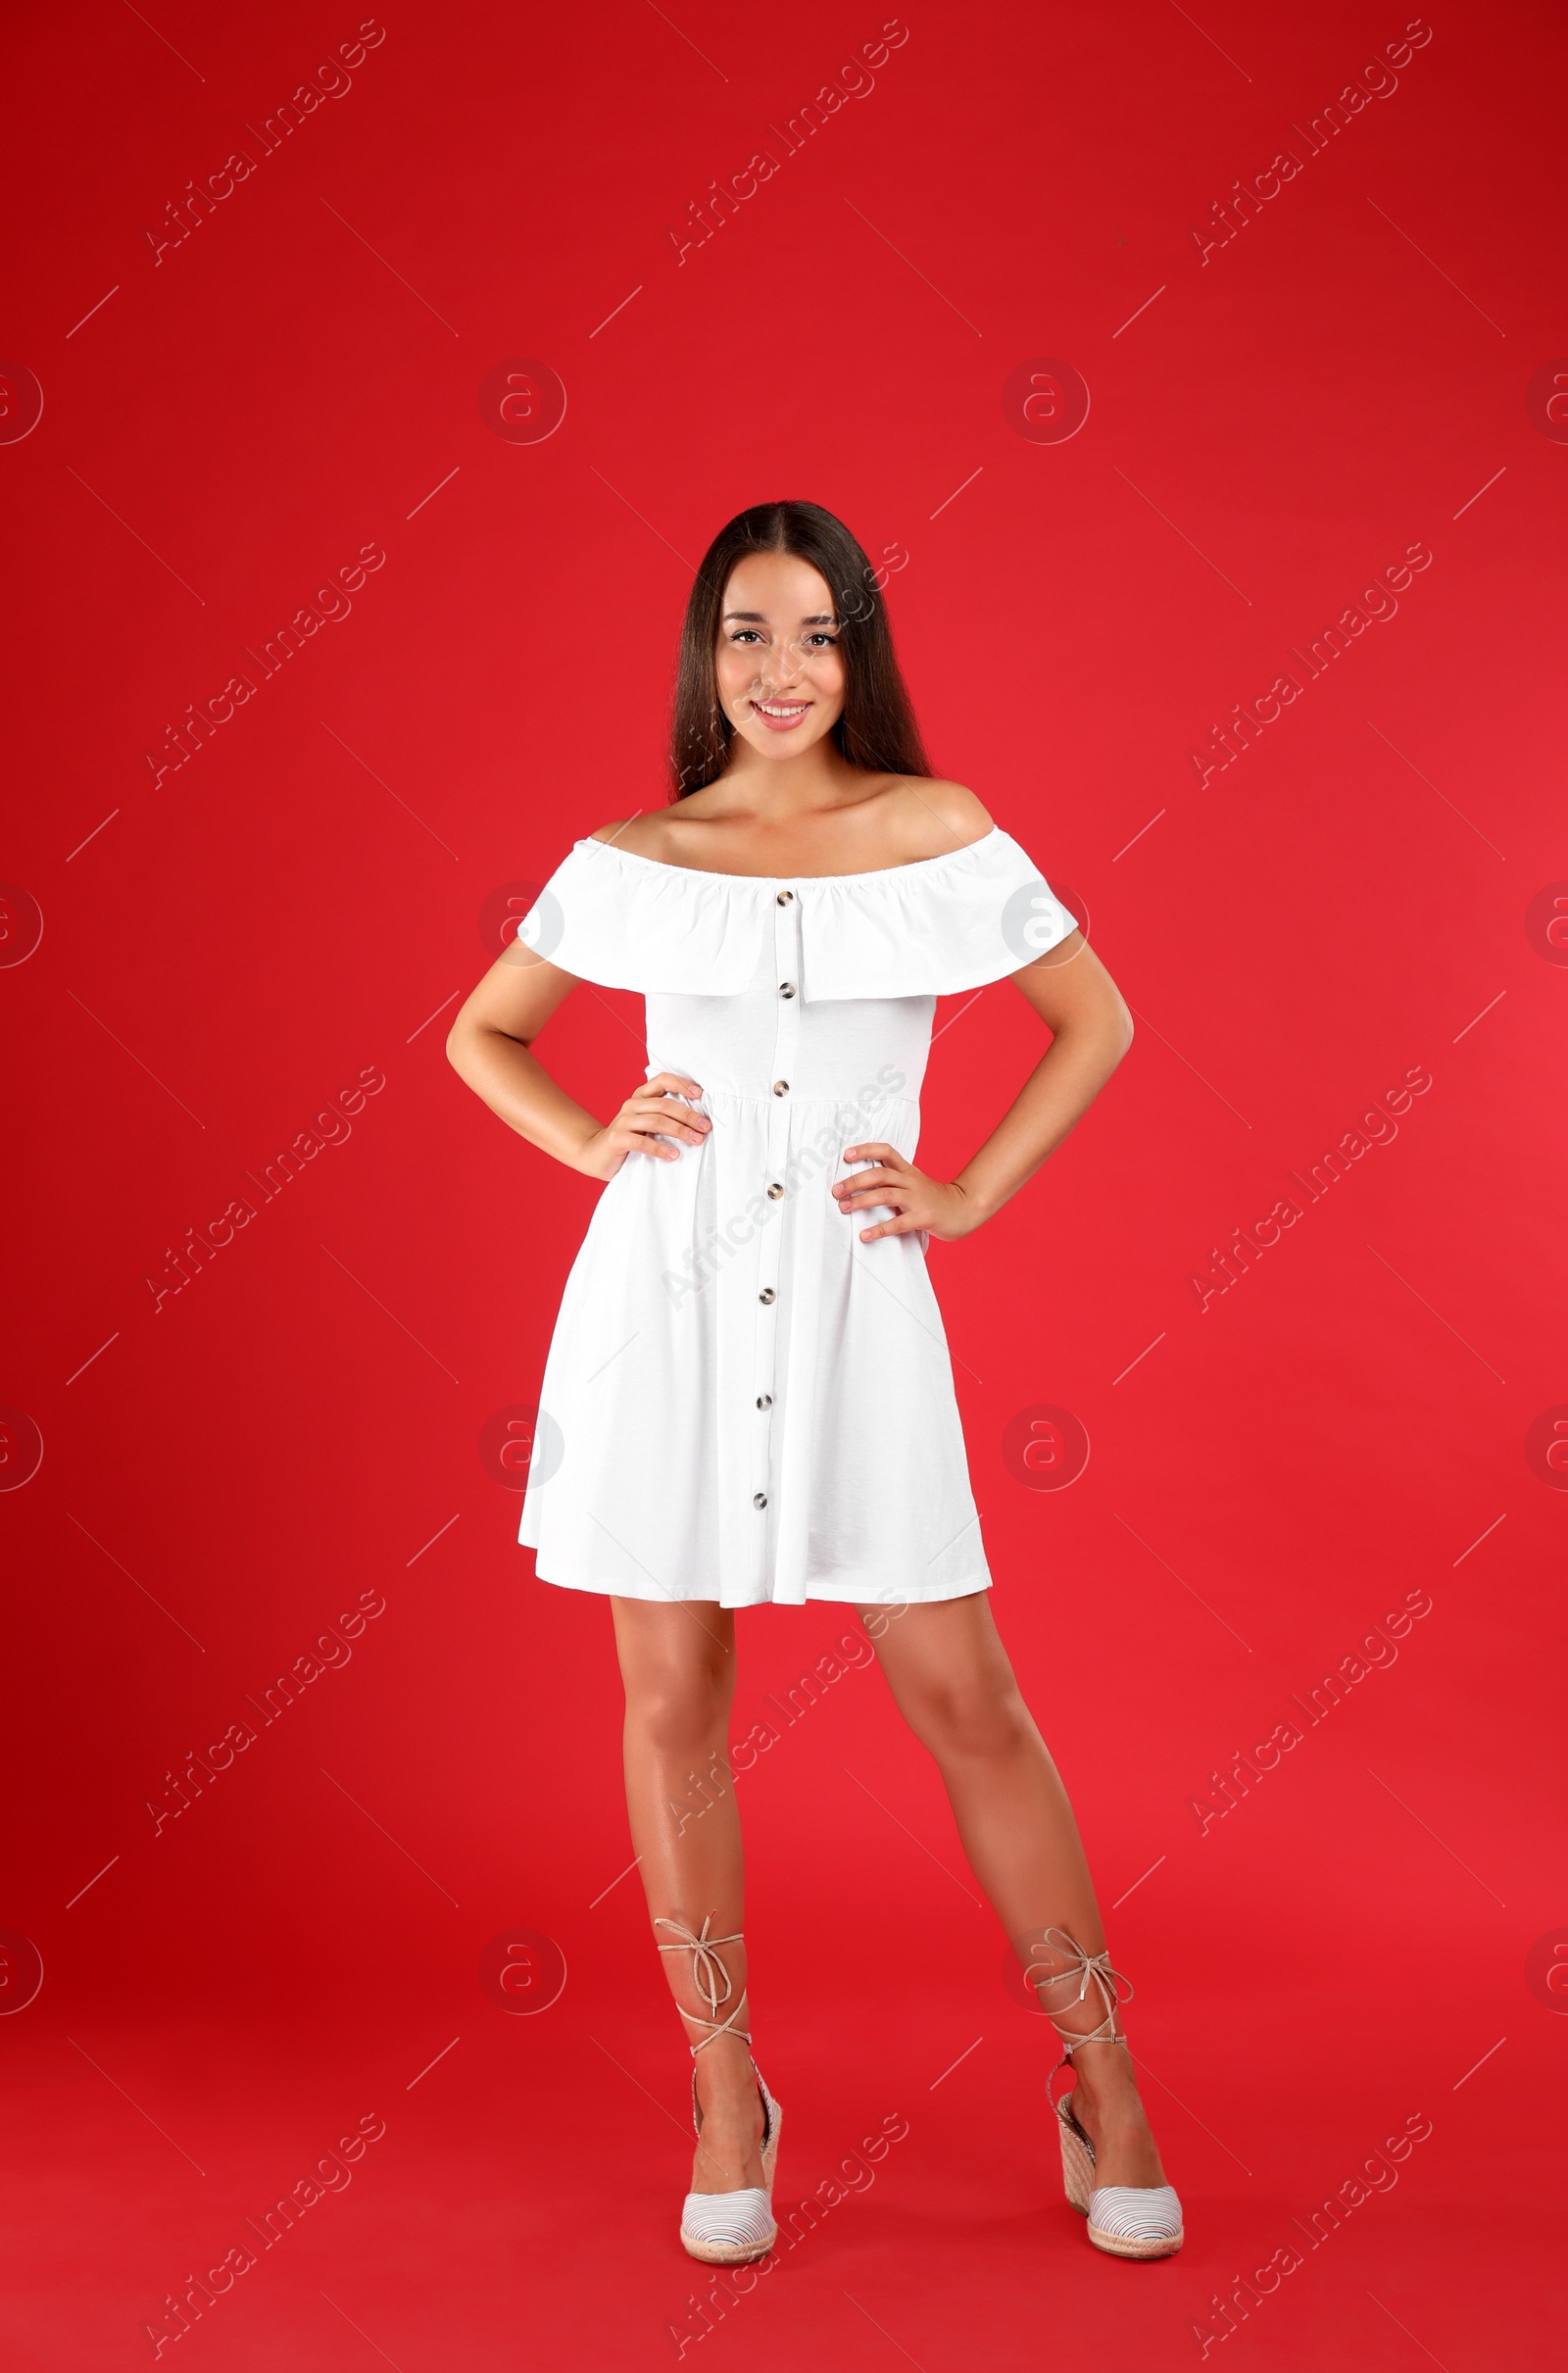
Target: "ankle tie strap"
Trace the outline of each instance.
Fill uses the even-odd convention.
[[[1096,1986],[1104,2015],[1092,2031],[1081,2032],[1064,2026],[1054,2012],[1047,2012],[1064,2051],[1061,2065],[1068,2065],[1075,2051],[1090,2043],[1127,2043],[1116,2018],[1119,2004],[1133,1996],[1131,1982],[1112,1968],[1107,1949],[1090,1957],[1065,1930],[1047,1928],[1041,1942],[1065,1957],[1069,1965],[1040,1983],[1049,1986],[1067,1982],[1076,1975],[1079,1981],[1074,2002],[1085,2002],[1091,1982]]]
[[[716,1949],[723,1945],[745,1942],[743,1932],[715,1939],[708,1934],[712,1913],[708,1914],[699,1933],[672,1918],[655,1917],[654,1928],[668,1928],[679,1941],[658,1946],[662,1953],[688,1952],[692,1954],[692,1977],[695,1988],[708,2006],[708,2015],[694,2013],[677,2004],[682,2017],[710,2031],[690,2048],[693,2057],[723,2034],[732,2034],[749,2046],[752,2041],[750,2031],[735,2024],[746,2010],[747,1998],[744,1988],[729,2016],[721,2022],[715,2017],[719,2004],[729,1999],[734,1989],[730,1975]]]

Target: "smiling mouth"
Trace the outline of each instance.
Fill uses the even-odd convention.
[[[755,716],[760,718],[769,729],[777,732],[790,730],[797,726],[807,715],[811,704],[808,702],[798,703],[766,703],[753,699],[751,705]]]

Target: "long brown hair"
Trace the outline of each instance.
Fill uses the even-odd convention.
[[[832,592],[846,675],[845,706],[831,735],[848,763],[867,770],[929,778],[932,772],[895,653],[885,607],[868,558],[853,534],[835,516],[810,502],[781,501],[753,506],[730,520],[712,541],[696,574],[682,626],[672,717],[669,798],[673,802],[714,781],[726,767],[734,729],[718,703],[715,657],[723,595],[733,569],[748,552],[778,552],[801,558],[818,570]]]

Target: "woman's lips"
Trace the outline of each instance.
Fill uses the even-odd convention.
[[[808,714],[810,703],[794,704],[778,703],[764,704],[754,699],[751,703],[754,714],[767,728],[776,732],[785,732],[795,729]]]

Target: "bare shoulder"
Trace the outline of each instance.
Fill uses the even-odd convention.
[[[943,778],[898,777],[889,797],[896,806],[901,839],[906,842],[908,856],[915,860],[943,855],[981,839],[994,828],[993,819],[978,797],[966,787]]]
[[[722,816],[712,797],[714,785],[666,806],[640,812],[626,819],[601,826],[591,837],[632,856],[669,865],[704,868],[712,850],[710,834]]]
[[[594,840],[616,846],[633,854],[654,855],[659,853],[659,844],[663,837],[664,819],[660,812],[641,812],[631,817],[603,824],[588,836]]]

